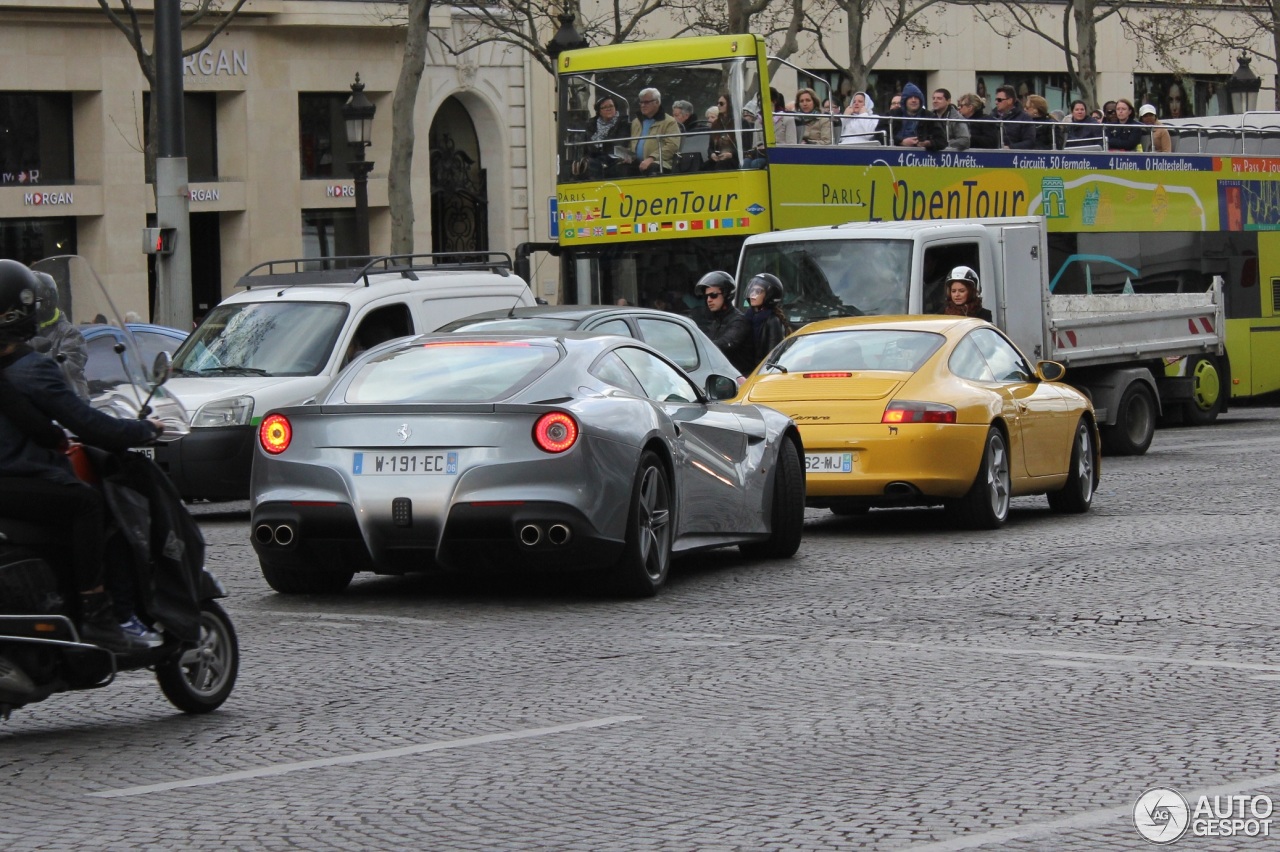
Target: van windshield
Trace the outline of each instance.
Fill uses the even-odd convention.
[[[739,279],[740,286],[756,274],[768,272],[778,276],[784,287],[784,309],[790,322],[794,325],[831,317],[906,314],[909,302],[912,242],[908,240],[872,239],[845,240],[829,239],[752,244],[744,247]]]
[[[314,376],[321,372],[329,360],[348,313],[348,306],[337,303],[300,302],[224,304],[214,308],[198,328],[187,338],[174,357],[173,374],[179,376],[246,375],[271,376]]]

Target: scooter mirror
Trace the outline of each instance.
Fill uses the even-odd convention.
[[[164,384],[169,378],[171,373],[172,357],[168,351],[160,351],[156,357],[151,370],[152,379],[156,386]]]

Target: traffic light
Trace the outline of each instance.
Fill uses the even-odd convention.
[[[144,228],[143,235],[143,249],[146,254],[169,255],[173,253],[177,235],[177,229],[168,227],[152,228]]]

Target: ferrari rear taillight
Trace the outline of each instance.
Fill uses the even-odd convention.
[[[285,415],[272,414],[262,419],[259,429],[259,440],[262,447],[267,453],[275,455],[284,452],[289,446],[292,436],[292,427]]]
[[[578,438],[579,428],[574,418],[564,412],[551,412],[541,416],[536,422],[533,431],[533,436],[536,446],[549,453],[561,453],[571,448]]]
[[[909,401],[893,401],[887,405],[882,417],[882,423],[893,424],[916,423],[957,423],[957,412],[954,407],[940,403]]]

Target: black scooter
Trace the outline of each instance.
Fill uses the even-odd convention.
[[[226,596],[224,588],[204,567],[204,542],[198,527],[162,470],[143,452],[110,453],[83,447],[72,447],[72,463],[81,479],[102,489],[114,523],[107,541],[107,560],[117,584],[123,583],[132,598],[136,614],[163,638],[147,650],[124,656],[82,641],[67,602],[75,593],[58,580],[68,574],[54,569],[65,557],[65,545],[52,530],[14,519],[0,518],[0,719],[7,719],[11,710],[43,700],[59,692],[101,688],[110,685],[119,671],[153,669],[163,693],[175,707],[192,715],[216,710],[230,695],[238,673],[239,651],[235,628],[217,600]],[[130,347],[116,346],[129,381],[110,387],[91,388],[94,407],[114,410],[118,416],[159,416],[166,424],[166,436],[185,433],[188,425],[181,405],[158,390],[170,373],[168,352],[156,357],[151,382],[139,373],[138,347],[130,338]],[[80,257],[44,260],[56,278],[71,276],[90,293],[95,284],[107,306],[105,289]]]

